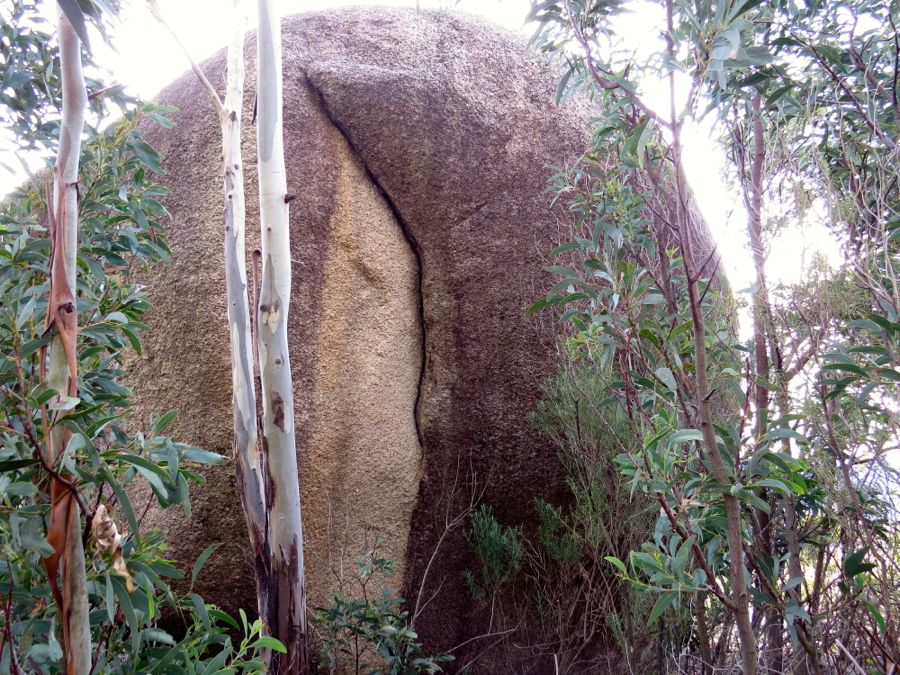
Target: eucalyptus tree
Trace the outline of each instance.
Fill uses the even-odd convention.
[[[62,96],[62,113],[52,198],[48,198],[48,219],[51,244],[49,298],[45,331],[52,335],[49,346],[42,353],[42,370],[46,363],[46,386],[57,393],[49,402],[45,422],[50,428],[45,460],[49,466],[62,466],[60,460],[72,436],[70,429],[58,423],[78,402],[78,364],[76,349],[78,328],[76,290],[76,277],[79,231],[78,192],[79,164],[87,103],[87,95],[81,61],[81,40],[66,13],[60,8],[58,33]],[[87,585],[77,490],[66,475],[54,473],[50,480],[51,515],[47,538],[54,551],[45,561],[49,581],[60,610],[60,619],[67,673],[87,675],[91,668],[91,647]],[[62,590],[57,585],[58,571],[62,578]]]
[[[838,320],[827,352],[822,356],[816,396],[820,414],[811,417],[810,434],[834,460],[843,490],[841,547],[844,567],[855,573],[846,575],[836,607],[846,606],[837,619],[820,621],[818,628],[829,642],[842,644],[846,663],[851,663],[847,651],[887,672],[900,661],[900,572],[896,547],[896,470],[885,454],[897,446],[900,427],[897,402],[900,361],[897,344],[900,333],[900,191],[900,163],[898,85],[900,74],[899,3],[866,0],[846,5],[837,3],[809,7],[784,31],[780,42],[784,50],[807,67],[799,79],[810,105],[807,140],[808,152],[801,156],[802,175],[811,177],[825,207],[827,227],[842,243],[846,264],[842,302],[836,302]],[[821,573],[813,593],[829,583]]]
[[[549,51],[560,51],[571,40],[580,47],[576,55],[565,54],[568,70],[560,88],[562,92],[573,77],[575,84],[587,82],[603,94],[604,104],[622,113],[618,125],[629,161],[647,173],[650,188],[662,193],[675,193],[654,212],[660,221],[653,248],[662,250],[658,293],[670,309],[686,304],[692,338],[689,370],[685,368],[683,355],[678,358],[682,366],[673,371],[666,358],[664,367],[649,369],[675,393],[675,412],[683,427],[661,431],[658,422],[648,419],[649,429],[641,428],[642,435],[656,436],[653,444],[667,437],[669,443],[691,442],[697,455],[706,461],[697,468],[718,486],[727,524],[723,533],[727,542],[730,591],[719,587],[709,563],[708,556],[697,544],[698,534],[683,526],[672,507],[679,500],[668,485],[658,485],[654,490],[683,559],[693,558],[698,569],[705,574],[708,588],[733,615],[737,626],[743,672],[748,675],[758,673],[757,641],[751,621],[743,522],[733,461],[727,461],[715,431],[723,420],[714,418],[713,388],[710,383],[709,338],[704,297],[708,294],[715,269],[709,270],[716,253],[698,254],[693,220],[697,215],[691,199],[684,168],[682,136],[685,123],[684,104],[677,101],[675,75],[680,49],[675,23],[682,19],[682,7],[669,0],[663,3],[665,43],[659,56],[670,66],[665,74],[668,98],[665,111],[656,111],[639,95],[637,83],[628,77],[629,67],[620,70],[599,47],[600,38],[609,36],[608,20],[621,8],[617,3],[590,5],[571,0],[551,0],[533,5],[532,17],[539,21],[538,38]],[[677,281],[667,272],[667,249],[677,250],[681,274]],[[598,252],[603,240],[600,223],[598,233],[592,239],[592,250]],[[668,591],[659,600],[669,604],[678,596]],[[651,616],[655,619],[666,607],[658,604]],[[674,322],[679,315],[676,310],[670,318]],[[652,477],[655,473],[647,466],[647,474]],[[684,304],[678,295],[687,296]]]
[[[896,662],[897,608],[896,513],[885,494],[896,477],[884,463],[884,450],[896,436],[897,232],[897,3],[811,4],[739,2],[653,3],[663,17],[662,42],[648,62],[612,52],[613,26],[621,4],[547,0],[534,6],[542,46],[564,57],[560,99],[585,82],[610,111],[601,116],[593,147],[578,169],[559,174],[561,197],[581,194],[580,180],[595,188],[589,200],[572,204],[584,222],[596,224],[592,237],[576,239],[556,253],[573,256],[577,264],[550,268],[564,277],[538,306],[563,306],[591,357],[614,362],[624,372],[610,377],[599,415],[623,414],[643,440],[642,450],[624,452],[619,459],[624,475],[660,503],[661,515],[654,540],[631,554],[630,564],[611,558],[622,575],[660,593],[651,623],[684,598],[692,597],[702,624],[709,599],[727,611],[728,623],[702,634],[701,673],[723,664],[730,620],[736,622],[743,672],[771,671],[783,671],[785,626],[794,646],[790,656],[793,672],[823,672],[829,662],[840,668],[884,667]],[[756,277],[752,302],[753,340],[741,346],[727,332],[703,330],[717,309],[707,301],[717,292],[701,278],[715,273],[695,255],[689,229],[691,211],[681,158],[683,121],[714,111],[748,215],[748,240]],[[814,297],[805,287],[773,293],[766,279],[766,255],[778,226],[806,222],[824,212],[823,224],[845,242],[846,265],[826,281],[851,297]],[[668,81],[666,111],[650,108],[641,95],[640,79],[650,74]],[[670,204],[632,192],[647,186],[675,192]],[[878,467],[886,488],[865,478],[859,466]],[[624,211],[616,191],[629,190],[639,207]],[[633,224],[631,243],[607,234]],[[686,325],[694,331],[689,348],[682,343]],[[679,100],[676,79],[686,84],[688,94]],[[668,318],[656,316],[656,304],[668,306]],[[694,455],[681,452],[684,442],[693,444]],[[840,523],[823,514],[840,513]]]
[[[296,446],[293,425],[293,396],[287,336],[287,312],[290,300],[290,245],[286,182],[283,152],[281,49],[279,20],[270,3],[259,2],[257,117],[258,159],[261,223],[262,265],[258,307],[250,308],[245,247],[246,216],[241,149],[241,115],[243,102],[245,17],[242,0],[234,0],[232,30],[227,53],[226,95],[223,100],[171,28],[216,111],[222,129],[224,202],[224,241],[227,308],[231,348],[235,467],[253,553],[259,612],[267,631],[284,645],[286,653],[269,652],[269,668],[278,674],[309,671],[306,620],[306,599],[303,581],[303,545]],[[259,354],[259,381],[263,418],[258,417],[254,354]],[[167,26],[155,0],[147,0],[151,11],[162,24]]]
[[[307,673],[309,668],[306,596],[304,582],[303,539],[295,431],[294,401],[287,329],[291,294],[291,272],[289,210],[290,197],[287,192],[283,136],[283,92],[280,18],[270,0],[258,0],[259,28],[257,38],[257,140],[261,241],[261,283],[256,321],[260,374],[262,413],[260,441],[262,452],[262,488],[269,510],[267,514],[268,580],[259,599],[262,615],[269,629],[287,648],[286,656],[273,655],[272,670],[278,673]]]
[[[868,648],[853,631],[834,638],[876,662],[883,657],[896,661],[896,607],[888,588],[896,586],[895,552],[862,506],[866,473],[887,471],[888,488],[893,477],[883,458],[881,435],[898,433],[898,417],[892,412],[897,359],[891,347],[898,317],[896,220],[898,171],[896,83],[898,6],[894,3],[864,2],[794,8],[786,4],[734,7],[721,16],[697,9],[696,24],[715,27],[714,34],[687,33],[699,44],[727,41],[732,50],[714,70],[710,95],[733,163],[732,178],[744,196],[748,217],[748,240],[754,263],[752,366],[756,447],[774,433],[783,434],[782,453],[815,461],[810,451],[818,445],[834,458],[848,505],[838,546],[833,549],[846,592],[828,600],[843,613],[843,625],[869,624]],[[784,622],[795,645],[791,658],[793,672],[822,672],[835,625],[812,611],[825,595],[826,575],[822,573],[805,595],[796,580],[803,579],[811,545],[797,529],[808,516],[805,491],[794,470],[777,476],[768,490],[772,514],[755,508],[751,521],[757,564],[755,579],[767,625],[766,666],[775,671],[783,670],[782,630]],[[846,263],[833,278],[844,278],[846,295],[870,298],[849,309],[844,298],[798,301],[781,291],[773,296],[765,275],[766,256],[780,228],[817,221],[841,243]],[[777,562],[783,537],[788,583],[780,583]],[[804,383],[813,381],[818,391],[808,403],[798,393]],[[851,434],[857,413],[867,418],[867,432]],[[832,433],[839,422],[846,428],[842,434]],[[860,319],[870,328],[859,332]]]
[[[178,597],[166,581],[183,575],[164,558],[162,537],[141,527],[128,485],[144,479],[159,505],[189,507],[187,482],[199,478],[191,464],[220,463],[221,457],[174,441],[163,433],[176,417],[174,410],[160,416],[140,433],[126,416],[131,393],[121,382],[126,350],[141,351],[142,318],[150,305],[132,274],[132,268],[167,257],[163,223],[168,214],[160,200],[167,192],[154,178],[164,172],[159,154],[140,136],[142,119],[171,127],[166,108],[142,104],[83,75],[88,22],[101,28],[119,3],[61,2],[58,37],[43,30],[36,3],[14,0],[10,14],[0,14],[0,30],[7,39],[0,77],[6,85],[0,102],[3,118],[14,121],[20,148],[57,150],[57,160],[46,173],[46,190],[34,178],[0,203],[0,567],[0,583],[5,591],[0,619],[0,669],[4,672],[118,673],[197,668],[262,670],[257,652],[278,644],[260,636],[262,622],[245,623],[242,643],[235,648],[225,630],[241,631],[241,625],[194,594]],[[163,607],[167,605],[189,620],[179,641],[158,626]],[[120,104],[125,114],[101,132],[89,125],[88,109],[100,124],[109,101]],[[212,550],[206,551],[192,568],[192,583]]]

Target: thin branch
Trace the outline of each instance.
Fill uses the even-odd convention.
[[[633,91],[619,83],[608,79],[601,74],[593,59],[588,39],[579,23],[571,11],[569,0],[566,0],[565,6],[567,10],[569,23],[577,40],[582,48],[587,66],[595,82],[603,89],[609,91],[620,90],[633,106],[662,127],[670,128],[670,123],[664,120],[645,104]]]
[[[896,147],[896,142],[881,130],[880,126],[875,123],[871,118],[857,98],[849,89],[841,76],[833,70],[819,53],[817,49],[793,32],[790,36],[810,51],[819,63],[826,71],[832,79],[850,100],[853,106],[866,124],[871,130],[877,136],[891,148]]]
[[[185,55],[190,64],[192,70],[205,89],[220,119],[224,119],[226,112],[222,101],[215,89],[199,66],[194,60],[186,46],[181,40],[173,28],[166,22],[156,1],[157,0],[146,0],[148,8],[154,17],[171,35]]]
[[[853,665],[856,671],[861,675],[867,675],[866,671],[862,668],[858,662],[850,652],[843,644],[839,639],[835,638],[835,644],[843,651],[845,655],[850,661]]]
[[[36,436],[34,428],[21,414],[19,418],[23,425],[24,432],[18,430],[10,426],[4,425],[0,425],[2,429],[25,437],[28,441],[32,448],[33,454],[40,464],[43,469],[55,480],[64,486],[73,496],[82,512],[90,519],[93,515],[93,511],[84,501],[76,485],[63,476],[57,471],[50,466],[45,457]]]

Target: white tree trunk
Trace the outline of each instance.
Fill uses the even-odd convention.
[[[291,287],[291,268],[288,205],[283,147],[281,41],[279,16],[274,12],[271,0],[258,0],[259,22],[257,64],[257,131],[261,229],[262,269],[257,324],[263,417],[261,426],[263,462],[267,469],[265,492],[270,507],[268,526],[271,577],[265,596],[260,598],[262,615],[270,634],[282,641],[289,652],[285,655],[273,654],[269,669],[276,673],[303,673],[308,672],[306,611],[299,481],[295,440],[293,392],[288,343],[287,324]]]
[[[290,288],[290,254],[281,117],[280,29],[268,3],[260,2],[258,98],[259,162],[263,264],[263,282],[260,294],[257,336],[263,416],[262,425],[259,419],[254,372],[254,346],[247,278],[245,242],[245,199],[241,150],[241,115],[243,99],[245,18],[242,0],[234,0],[233,33],[228,47],[226,96],[224,102],[164,18],[155,0],[146,0],[151,11],[180,45],[218,114],[222,130],[225,215],[224,258],[233,388],[232,397],[236,475],[254,557],[259,612],[268,633],[281,641],[289,651],[284,655],[267,651],[268,669],[271,673],[307,673],[306,602],[303,580],[303,557],[298,474],[293,425],[293,398],[286,325]]]
[[[266,515],[262,457],[258,450],[258,421],[254,377],[253,348],[245,247],[245,200],[241,146],[241,118],[244,84],[244,42],[246,18],[243,12],[242,0],[234,0],[234,16],[232,37],[228,45],[226,94],[221,113],[225,202],[225,233],[224,242],[228,321],[230,334],[233,390],[234,447],[238,482],[252,546],[256,555],[264,547]]]
[[[60,414],[60,408],[69,408],[77,394],[77,358],[75,353],[77,329],[76,282],[76,263],[78,247],[78,178],[81,143],[87,104],[87,94],[82,70],[80,38],[60,9],[59,21],[60,64],[63,90],[62,117],[52,202],[48,206],[52,230],[50,299],[47,324],[53,335],[49,348],[46,383],[60,395],[51,402],[51,422]],[[56,553],[45,561],[60,610],[67,675],[87,675],[91,669],[91,644],[85,564],[80,513],[73,495],[61,480],[54,478],[51,482],[52,513],[47,536]],[[47,456],[48,463],[53,467],[69,440],[70,432],[61,426],[51,428]],[[57,570],[62,574],[62,593],[56,587]]]

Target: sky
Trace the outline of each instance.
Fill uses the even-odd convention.
[[[724,153],[712,140],[710,126],[692,124],[686,130],[684,136],[686,170],[696,198],[718,243],[732,287],[736,292],[751,287],[754,275],[745,241],[746,213],[739,197],[724,184],[722,176],[726,161]],[[153,19],[142,0],[125,0],[121,24],[116,31],[115,50],[108,47],[98,38],[93,41],[96,61],[111,70],[114,81],[127,83],[131,92],[149,100],[164,86],[188,69],[188,63],[168,32]],[[225,46],[229,30],[231,1],[227,0],[158,0],[162,13],[198,62]],[[813,226],[805,234],[795,230],[787,231],[774,243],[766,271],[773,282],[791,283],[800,279],[804,271],[803,260],[809,261],[817,251],[836,264],[839,259],[838,248],[823,228]],[[532,30],[524,24],[530,5],[527,0],[420,0],[421,9],[461,11],[477,15],[506,28],[530,36]],[[623,19],[617,30],[638,53],[656,48],[660,37],[660,19],[639,0],[632,3],[634,11]],[[275,0],[276,9],[283,15],[346,6],[373,5],[416,6],[416,0]],[[647,83],[648,103],[662,110],[666,104],[663,84]],[[22,172],[11,174],[0,167],[0,194],[4,194],[22,182]],[[20,164],[10,159],[0,140],[0,162],[18,168]],[[46,0],[47,14],[53,16],[55,0]],[[249,28],[254,29],[254,12],[250,10]],[[749,321],[743,320],[742,333],[748,329]],[[244,2],[252,10],[256,3]]]

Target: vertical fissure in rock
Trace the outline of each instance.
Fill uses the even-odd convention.
[[[425,445],[423,431],[420,421],[420,409],[424,387],[427,361],[427,328],[424,305],[424,275],[421,250],[419,244],[389,193],[385,189],[354,144],[347,130],[332,113],[326,98],[307,73],[304,73],[307,85],[314,94],[325,117],[341,135],[350,149],[352,155],[359,163],[368,179],[387,205],[414,257],[416,264],[416,280],[417,312],[420,329],[420,361],[419,374],[413,408],[414,425],[421,452],[424,456]]]

